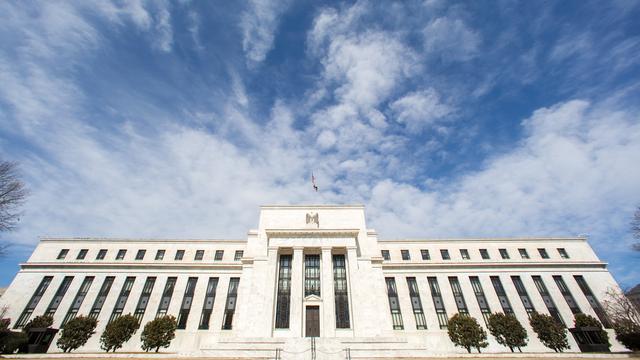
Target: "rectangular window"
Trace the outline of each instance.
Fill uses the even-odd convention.
[[[224,251],[222,250],[216,250],[214,258],[215,261],[221,261],[223,258]]]
[[[120,249],[117,254],[116,259],[117,260],[123,260],[126,254],[127,250],[125,249]]]
[[[531,300],[527,292],[523,282],[519,276],[511,276],[512,281],[515,287],[523,305],[529,317],[536,311]]]
[[[73,280],[73,276],[65,276],[63,280],[51,301],[45,313],[47,315],[53,316],[57,310],[57,309]]]
[[[61,249],[57,257],[58,261],[59,260],[65,259],[69,251],[69,249]]]
[[[412,306],[416,323],[416,328],[419,330],[423,329],[427,329],[427,327],[420,296],[418,286],[415,277],[407,277],[407,282],[411,299]]]
[[[457,308],[459,313],[464,314],[468,314],[468,310],[464,296],[462,292],[460,284],[457,277],[453,276],[449,278],[450,285],[453,293]]]
[[[189,277],[185,290],[183,299],[178,316],[177,323],[177,329],[185,329],[190,311],[191,306],[197,283],[198,277]]]
[[[305,297],[311,295],[315,295],[320,296],[320,255],[305,255]]]
[[[198,329],[209,329],[209,324],[212,311],[215,300],[216,290],[218,282],[218,277],[211,277],[208,282],[201,316]]]
[[[421,252],[422,260],[430,260],[430,254],[428,249],[422,249]]]
[[[163,260],[165,254],[165,250],[157,250],[155,257],[155,260]]]
[[[445,307],[440,290],[438,282],[436,277],[428,277],[428,280],[432,297],[433,299],[434,305],[438,319],[440,329],[446,329],[448,324],[448,318]]]
[[[101,260],[105,259],[107,253],[107,249],[100,249],[96,257],[96,260]]]
[[[83,302],[86,295],[89,290],[94,279],[94,276],[86,276],[83,281],[69,309],[67,313],[60,326],[62,329],[66,323],[70,320],[76,317],[77,314],[80,307]]]
[[[143,260],[145,256],[146,252],[147,251],[143,249],[139,249],[137,253],[135,259],[136,260]]]
[[[490,306],[487,301],[481,284],[477,276],[470,276],[470,280],[474,293],[480,309],[485,323],[488,327],[488,319],[491,314]]]
[[[569,259],[569,256],[567,252],[564,248],[557,248],[558,252],[561,258],[565,259]]]
[[[583,276],[579,275],[574,275],[574,278],[591,306],[598,317],[600,321],[605,328],[612,328],[611,323],[608,317],[597,299],[586,282]]]
[[[470,259],[470,257],[469,253],[467,249],[460,249],[460,254],[462,258],[462,259],[466,260]]]
[[[120,293],[118,297],[112,313],[108,322],[109,323],[121,316],[129,296],[135,280],[135,277],[127,277],[124,283]]]
[[[169,277],[165,285],[160,303],[156,314],[156,318],[166,315],[170,304],[175,287],[177,279],[176,277]]]
[[[138,324],[140,324],[146,311],[147,306],[153,289],[156,281],[156,277],[147,277],[142,291],[134,313],[135,318],[138,320]]]
[[[81,249],[78,254],[76,259],[79,260],[84,260],[88,252],[88,249]]]
[[[345,255],[333,255],[332,263],[333,261],[334,285],[335,311],[336,321],[336,328],[350,328],[349,304],[348,297],[346,263]]]
[[[555,318],[559,323],[565,325],[565,324],[556,307],[555,303],[551,297],[549,292],[540,276],[532,276],[533,281],[541,296],[551,316]]]
[[[526,249],[523,248],[519,248],[518,250],[520,255],[522,259],[528,259],[530,258],[528,253]]]
[[[450,256],[449,251],[445,249],[440,249],[441,257],[443,260],[450,260]]]
[[[199,261],[203,260],[204,254],[204,250],[197,250],[195,254],[194,260]]]
[[[227,298],[223,320],[222,330],[228,330],[232,329],[232,325],[235,309],[237,297],[237,293],[239,284],[239,278],[231,278],[229,283],[229,287],[228,291]]]
[[[487,249],[481,249],[479,250],[481,257],[481,258],[485,260],[490,259],[490,257]]]
[[[395,280],[392,276],[385,278],[387,289],[388,297],[393,324],[393,330],[400,330],[404,329],[402,317],[397,291]]]
[[[290,301],[291,287],[291,273],[292,255],[280,255],[279,265],[278,282],[276,308],[276,322],[275,327],[279,329],[289,328]]]
[[[174,260],[178,261],[183,260],[184,255],[185,251],[186,250],[177,250],[175,256]]]
[[[114,276],[108,276],[103,283],[93,304],[89,316],[94,319],[97,319],[99,315],[109,293],[115,278]]]
[[[567,286],[562,277],[558,275],[552,276],[561,293],[571,310],[574,315],[581,313],[581,311],[570,291]]]
[[[510,259],[507,249],[499,249],[499,253],[500,253],[502,259]]]
[[[18,319],[14,325],[14,328],[22,328],[29,320],[35,308],[43,296],[46,290],[50,284],[54,276],[45,276],[41,281],[25,308]]]
[[[542,248],[538,248],[538,251],[542,259],[549,259],[549,256],[546,250],[547,249]]]
[[[401,250],[401,252],[402,260],[406,261],[410,260],[410,255],[409,250]]]
[[[383,258],[383,260],[389,261],[390,259],[390,255],[389,250],[381,250],[381,254]]]
[[[240,261],[242,259],[243,255],[243,250],[236,250],[234,256],[234,261]]]
[[[498,276],[491,276],[490,278],[493,286],[502,308],[505,314],[513,314],[513,311],[511,305],[504,288],[500,279]]]

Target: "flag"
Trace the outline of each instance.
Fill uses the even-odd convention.
[[[311,179],[313,188],[317,193],[318,189],[318,185],[317,187],[315,177],[312,171]]]

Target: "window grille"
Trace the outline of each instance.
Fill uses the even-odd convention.
[[[33,312],[35,308],[38,304],[52,280],[54,276],[45,276],[41,281],[34,293],[27,304],[25,308],[14,325],[14,328],[22,328],[27,323]]]
[[[156,277],[147,277],[145,283],[135,310],[134,315],[138,322],[140,324],[146,311],[147,306],[153,289],[156,281]]]
[[[218,277],[211,277],[208,282],[202,313],[200,319],[199,325],[198,329],[209,329],[209,324],[212,311],[215,299],[217,285],[218,283]]]
[[[189,314],[193,299],[198,278],[196,277],[189,277],[185,290],[183,299],[178,316],[177,323],[177,329],[185,329],[188,319]]]
[[[446,329],[448,324],[448,318],[437,279],[436,277],[428,277],[430,289],[437,315],[440,329]]]
[[[477,276],[472,276],[469,278],[477,301],[483,317],[486,326],[488,326],[488,319],[491,314],[491,310],[479,279]]]
[[[292,255],[280,255],[277,296],[276,315],[276,328],[289,328],[290,299],[291,287],[291,273]]]
[[[406,261],[410,260],[410,255],[409,250],[401,250],[401,252],[402,260]]]
[[[612,326],[610,321],[604,310],[586,282],[583,276],[579,275],[574,275],[574,278],[583,293],[604,327],[607,328],[611,328]]]
[[[502,259],[510,259],[510,257],[508,253],[507,249],[499,249],[499,253],[500,253]]]
[[[235,309],[237,297],[237,293],[239,284],[239,278],[230,278],[229,286],[226,303],[222,329],[224,330],[228,330],[232,329],[232,325]]]
[[[94,319],[97,319],[99,315],[109,293],[115,278],[114,276],[108,276],[103,283],[93,304],[89,316]]]
[[[240,261],[242,259],[243,255],[243,250],[236,250],[234,256],[234,261]]]
[[[425,318],[418,287],[415,277],[407,277],[407,283],[409,290],[412,306],[416,323],[416,328],[419,330],[427,329],[426,319]]]
[[[529,259],[530,258],[528,253],[526,249],[522,248],[521,248],[517,250],[519,251],[519,253],[521,257],[521,258],[525,259]]]
[[[569,256],[567,252],[564,248],[557,248],[558,252],[561,257],[561,258],[565,259],[569,259]]]
[[[159,306],[156,314],[156,318],[166,315],[170,304],[175,287],[177,279],[176,277],[169,277],[165,285]]]
[[[96,257],[96,260],[101,260],[105,259],[107,253],[107,249],[100,249]]]
[[[389,302],[393,325],[393,330],[401,330],[404,328],[400,306],[397,291],[395,280],[392,276],[385,278],[387,289],[388,298]]]
[[[112,313],[108,322],[109,323],[121,316],[129,296],[135,280],[135,277],[127,277],[124,283],[115,305]]]
[[[421,252],[422,260],[430,260],[430,255],[429,250],[425,249],[421,249]]]
[[[70,286],[74,276],[64,276],[63,280],[51,301],[45,313],[47,315],[53,316],[57,310],[68,289]]]
[[[546,250],[547,249],[542,248],[538,248],[538,251],[542,259],[549,259],[549,256]]]
[[[512,281],[515,287],[523,305],[529,317],[536,311],[534,306],[527,292],[523,282],[519,276],[511,276]]]
[[[479,251],[482,259],[486,260],[490,259],[490,256],[487,249],[480,249]]]
[[[556,306],[541,277],[542,276],[532,276],[533,281],[545,304],[551,316],[555,318],[560,324],[565,325],[564,321],[560,315],[559,311],[558,311]]]
[[[157,250],[155,258],[155,260],[163,260],[165,254],[165,250]]]
[[[348,297],[346,263],[345,255],[333,255],[332,261],[333,259],[334,287],[335,308],[336,322],[336,328],[350,328],[349,304]]]
[[[574,298],[567,286],[562,277],[558,275],[552,276],[561,293],[568,305],[574,315],[581,313],[581,311]]]
[[[313,295],[320,296],[320,255],[305,255],[305,296]]]
[[[177,250],[175,256],[174,260],[179,261],[183,260],[184,255],[185,251],[186,250]]]
[[[381,250],[381,254],[384,260],[389,261],[390,259],[390,255],[389,250]]]
[[[194,260],[199,261],[203,260],[204,254],[204,250],[197,250],[195,254]]]
[[[505,314],[514,314],[509,300],[503,286],[499,276],[491,276],[490,278],[493,286],[502,308]]]
[[[57,257],[58,261],[59,260],[65,259],[69,251],[69,249],[61,249]]]
[[[70,320],[76,317],[79,309],[84,300],[89,289],[95,277],[91,276],[87,276],[83,281],[69,309],[67,313],[60,326],[62,329],[66,323]]]
[[[467,249],[460,249],[460,254],[463,260],[469,260],[470,258],[470,257],[469,253]]]
[[[445,260],[450,260],[450,256],[449,251],[445,249],[441,249],[440,251],[442,259]]]
[[[117,260],[123,260],[126,254],[127,249],[120,249],[117,254],[116,259]]]
[[[217,261],[221,261],[223,258],[224,251],[222,250],[216,250],[214,260]]]
[[[449,278],[450,285],[453,293],[457,308],[459,313],[464,314],[468,314],[468,310],[464,296],[462,292],[460,284],[457,277],[454,276]]]
[[[147,251],[143,249],[139,249],[137,253],[135,259],[136,260],[143,260],[145,256],[146,252]]]
[[[81,249],[78,254],[76,259],[79,260],[84,260],[88,252],[88,249]]]

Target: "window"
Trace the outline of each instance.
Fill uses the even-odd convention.
[[[289,328],[290,299],[291,287],[291,271],[292,255],[280,255],[278,281],[276,315],[276,323],[275,327],[279,329],[285,328]]]
[[[350,328],[349,306],[348,299],[347,279],[346,270],[346,261],[344,255],[333,255],[332,260],[333,264],[334,282],[335,313],[336,319],[336,328]]]
[[[159,306],[156,314],[156,318],[166,315],[167,313],[175,287],[177,279],[176,277],[169,277],[165,285]]]
[[[417,283],[415,277],[407,277],[407,283],[409,290],[413,310],[416,323],[416,328],[419,330],[423,329],[427,329],[426,322],[422,306]]]
[[[146,252],[147,251],[143,249],[139,249],[137,253],[135,259],[136,260],[143,260],[145,256]]]
[[[422,249],[421,252],[422,260],[430,260],[430,257],[429,250],[425,249]]]
[[[458,310],[459,313],[464,314],[468,314],[468,309],[461,288],[460,284],[457,277],[453,276],[449,278],[450,284]]]
[[[305,296],[314,295],[320,296],[320,255],[305,255]]]
[[[126,254],[127,249],[120,249],[117,254],[116,259],[117,260],[123,260]]]
[[[609,319],[603,309],[601,305],[587,284],[583,276],[579,275],[574,275],[574,278],[578,284],[581,290],[587,299],[594,311],[605,328],[611,328],[611,323]]]
[[[500,253],[502,259],[510,259],[508,252],[506,249],[499,249],[499,253]]]
[[[205,298],[199,324],[199,329],[209,329],[209,324],[212,311],[215,299],[217,285],[218,283],[218,277],[211,277],[209,279],[206,291]]]
[[[223,320],[222,330],[228,330],[232,329],[232,325],[233,317],[235,310],[239,280],[239,278],[231,278],[229,284],[227,298]]]
[[[109,323],[121,316],[129,296],[135,280],[135,277],[127,277],[124,283],[120,293],[118,297],[112,313],[108,322]]]
[[[541,296],[551,316],[555,318],[559,323],[564,325],[564,322],[558,311],[556,306],[548,291],[545,284],[540,276],[532,276],[533,281]]]
[[[462,258],[462,259],[466,260],[470,259],[470,257],[469,253],[467,249],[460,249],[460,254]]]
[[[409,250],[401,250],[401,252],[402,260],[406,261],[410,260],[410,257]]]
[[[57,257],[58,261],[59,260],[65,259],[69,251],[69,249],[61,249]]]
[[[76,317],[79,309],[84,300],[89,289],[94,279],[94,276],[87,276],[83,281],[74,299],[73,300],[71,305],[60,326],[62,329],[66,323],[70,320]]]
[[[114,276],[109,276],[105,278],[105,279],[92,306],[89,316],[94,319],[97,319],[99,315],[109,293],[115,278]]]
[[[521,258],[525,259],[529,259],[530,258],[528,253],[526,249],[522,248],[519,248],[518,250],[521,257]]]
[[[557,248],[558,252],[561,258],[565,259],[569,259],[569,255],[568,254],[564,248]]]
[[[514,314],[509,300],[506,293],[499,276],[491,276],[490,278],[497,296],[498,296],[502,309],[505,314]]]
[[[165,250],[157,250],[155,257],[155,260],[163,260],[165,254]]]
[[[185,251],[186,250],[177,250],[175,256],[174,260],[178,261],[183,260],[184,255]]]
[[[388,298],[389,302],[393,325],[393,330],[401,330],[404,328],[403,323],[401,311],[399,303],[398,297],[395,280],[392,276],[385,278],[387,289]]]
[[[96,260],[101,260],[105,259],[107,253],[107,249],[100,249],[96,257]]]
[[[47,315],[53,316],[57,310],[57,309],[73,280],[73,276],[65,276],[54,296],[51,301],[45,313]]]
[[[547,249],[542,248],[538,248],[538,251],[541,257],[541,258],[545,259],[549,259],[549,256],[546,250]]]
[[[177,329],[185,329],[190,311],[191,306],[197,283],[198,277],[189,277],[185,290],[183,299],[178,316],[177,323]]]
[[[479,250],[481,257],[481,258],[485,260],[490,259],[490,257],[487,249],[481,249]]]
[[[469,278],[480,309],[486,326],[488,326],[488,319],[491,314],[491,311],[479,279],[477,276],[472,276]]]
[[[135,318],[138,320],[138,324],[140,324],[146,311],[147,306],[153,289],[156,281],[156,277],[147,277],[142,291],[134,313]]]
[[[439,287],[439,285],[436,277],[428,277],[430,289],[437,315],[440,329],[447,329],[448,319],[447,314]]]
[[[88,249],[81,249],[78,254],[76,259],[79,260],[84,260],[88,252]]]
[[[223,258],[224,251],[222,250],[216,250],[214,258],[215,261],[221,261]]]
[[[45,276],[42,280],[24,309],[20,316],[14,325],[14,328],[21,328],[25,326],[28,321],[34,310],[43,296],[46,290],[50,284],[54,276]]]
[[[557,275],[552,277],[553,278],[561,293],[570,309],[574,315],[581,313],[581,311],[570,291],[563,279],[562,276]]]
[[[445,260],[450,260],[450,256],[449,251],[445,249],[441,249],[440,251],[442,259]]]
[[[521,276],[511,276],[511,278],[519,296],[524,307],[529,317],[535,312],[535,309],[532,302],[520,277]]]
[[[234,261],[240,261],[242,259],[243,255],[243,250],[236,250],[234,256]]]
[[[390,255],[389,250],[381,250],[381,253],[384,260],[389,261],[390,259]]]
[[[194,260],[199,261],[203,259],[204,255],[204,250],[197,250],[195,254]]]

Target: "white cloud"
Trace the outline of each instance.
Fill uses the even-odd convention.
[[[431,88],[426,90],[411,92],[405,95],[391,104],[390,108],[396,116],[396,120],[406,126],[409,131],[414,133],[419,132],[430,126],[449,115],[454,111],[452,106],[442,103],[439,94]]]
[[[249,0],[248,9],[243,12],[241,19],[240,26],[243,33],[243,48],[247,58],[252,63],[259,63],[263,61],[268,53],[272,48],[280,17],[285,12],[289,5],[290,0],[280,0],[276,1],[262,0]]]
[[[430,22],[423,30],[425,50],[432,56],[440,57],[444,59],[453,60],[465,61],[470,59],[477,55],[481,40],[480,35],[476,32],[469,29],[465,23],[459,19],[451,19],[447,17],[440,17]]]

